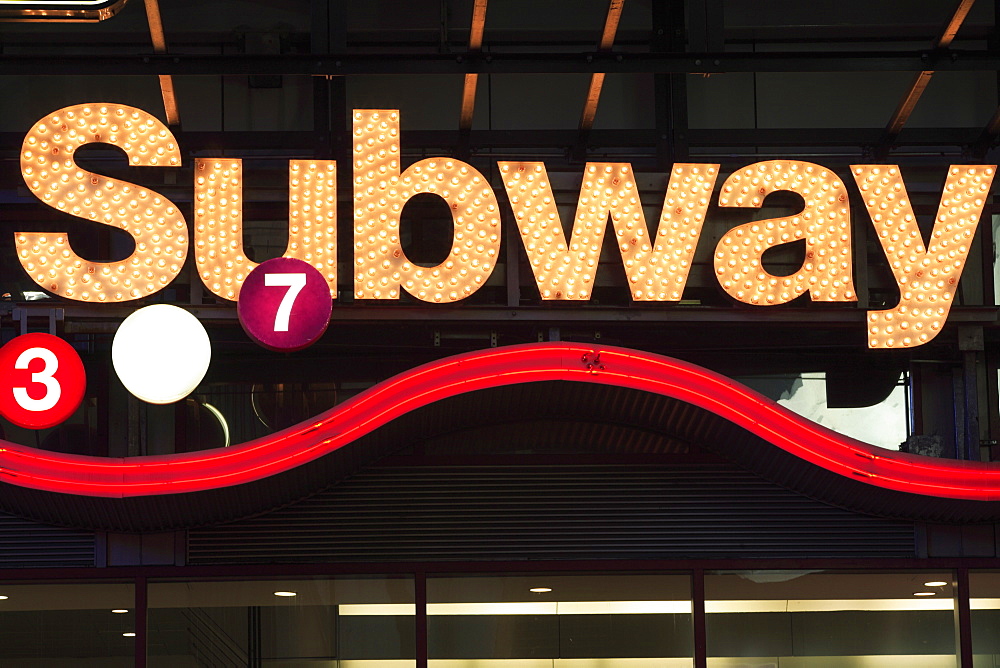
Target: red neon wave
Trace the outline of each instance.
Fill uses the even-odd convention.
[[[104,458],[62,454],[0,441],[0,481],[30,488],[93,497],[136,497],[210,490],[254,481],[297,467],[347,445],[401,415],[425,405],[466,392],[525,382],[563,380],[625,387],[665,395],[711,411],[801,459],[848,478],[887,489],[944,498],[991,501],[1000,499],[1000,464],[936,459],[884,450],[839,434],[796,414],[728,378],[686,362],[634,350],[558,342],[507,347],[467,353],[424,365],[396,376],[313,419],[267,437],[224,449],[159,456]],[[599,364],[592,362],[599,352]]]

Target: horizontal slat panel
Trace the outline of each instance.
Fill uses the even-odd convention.
[[[95,538],[93,532],[56,527],[37,523],[10,515],[0,514],[0,568],[34,567],[91,566],[95,564]]]
[[[279,561],[432,560],[472,560],[649,558],[914,556],[913,524],[862,516],[796,494],[748,473],[719,466],[692,467],[540,466],[445,467],[399,466],[371,468],[319,495],[261,517],[190,532],[189,560],[198,564]]]

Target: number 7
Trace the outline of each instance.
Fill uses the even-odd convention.
[[[292,308],[297,297],[306,284],[306,273],[270,273],[264,275],[264,285],[268,287],[285,287],[289,288],[283,297],[276,312],[273,331],[278,332],[287,332],[289,328],[289,321]]]

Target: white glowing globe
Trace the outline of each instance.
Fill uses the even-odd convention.
[[[211,358],[211,345],[207,332],[195,316],[181,308],[166,303],[140,308],[125,319],[116,332],[112,346],[112,359],[114,368],[123,385],[136,397],[153,404],[166,404],[175,402],[187,396],[198,386],[207,371]]]

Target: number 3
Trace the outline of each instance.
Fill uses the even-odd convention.
[[[42,359],[46,365],[42,370],[31,374],[31,382],[44,385],[46,389],[45,395],[40,399],[34,399],[30,397],[25,387],[13,387],[13,393],[14,397],[19,406],[28,411],[39,412],[50,410],[58,403],[62,393],[60,383],[53,377],[58,369],[58,358],[52,351],[41,347],[34,347],[25,350],[19,355],[15,363],[15,368],[21,370],[27,370],[31,361],[35,359]]]
[[[307,278],[305,273],[270,273],[264,275],[264,285],[268,287],[289,287],[280,303],[275,316],[273,332],[287,332],[289,328],[289,321],[292,307],[297,297],[306,284]]]

